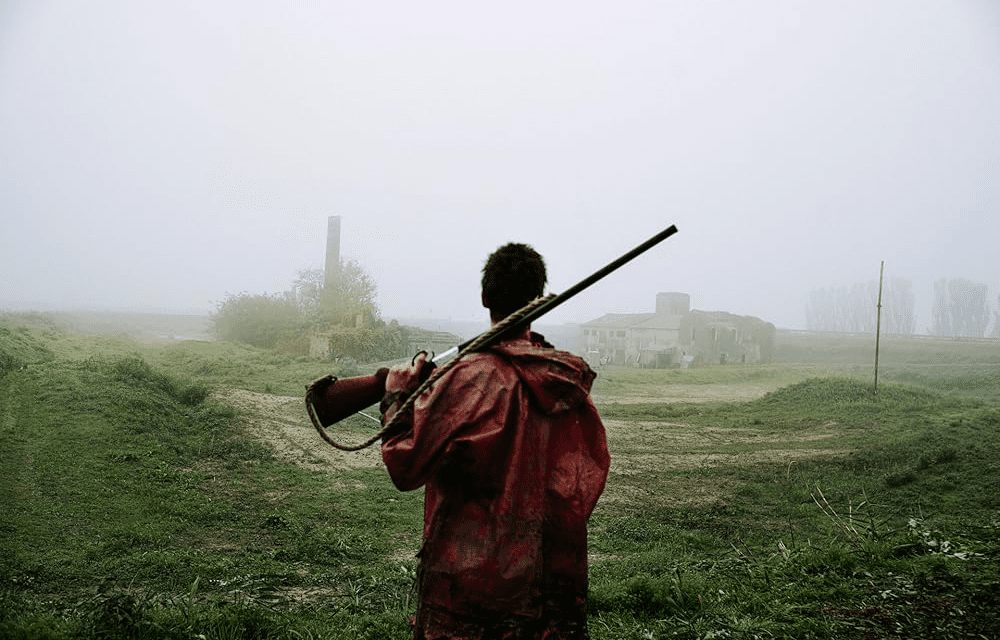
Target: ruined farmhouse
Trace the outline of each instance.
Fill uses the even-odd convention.
[[[657,294],[655,312],[626,314],[610,313],[581,325],[585,356],[591,366],[612,365],[652,368],[684,368],[699,364],[766,363],[772,359],[775,331],[774,325],[755,317],[736,315],[724,312],[709,312],[690,309],[690,297],[687,293],[668,292]]]

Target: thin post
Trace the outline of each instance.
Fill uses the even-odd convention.
[[[884,260],[881,261],[877,310],[876,340],[875,347],[874,385],[874,394],[877,395],[878,391],[878,370],[879,350],[880,328],[880,323],[882,303],[882,287],[884,271]]]

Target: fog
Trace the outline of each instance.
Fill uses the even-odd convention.
[[[917,299],[917,332],[927,330],[933,280],[958,277],[988,283],[994,306],[1000,289],[1000,4],[991,0],[795,2],[410,2],[48,2],[7,0],[0,5],[0,309],[135,309],[207,313],[229,293],[288,290],[299,269],[323,266],[328,215],[342,216],[341,256],[359,261],[377,283],[383,318],[428,317],[487,321],[478,294],[479,271],[488,252],[509,240],[531,243],[549,261],[550,289],[558,293],[672,223],[679,233],[553,313],[548,322],[584,322],[607,312],[652,312],[657,291],[687,291],[695,308],[758,316],[785,328],[804,328],[809,291],[877,279],[884,259],[887,277],[911,278]]]

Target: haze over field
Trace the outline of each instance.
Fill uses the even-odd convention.
[[[917,298],[917,333],[927,330],[933,280],[958,277],[989,284],[994,307],[1000,290],[1000,3],[984,0],[804,3],[769,0],[750,2],[352,3],[52,1],[6,0],[0,11],[0,309],[131,308],[207,312],[228,293],[288,290],[299,269],[323,266],[328,215],[342,215],[342,256],[359,261],[377,282],[383,316],[487,320],[478,303],[478,273],[488,252],[510,240],[532,243],[550,262],[550,288],[557,293],[672,223],[680,233],[553,314],[549,321],[586,321],[606,312],[651,312],[657,291],[688,291],[695,308],[754,315],[788,328],[804,328],[809,291],[876,279],[883,259],[887,277],[911,278]]]

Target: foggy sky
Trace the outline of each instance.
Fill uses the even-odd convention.
[[[478,275],[487,253],[509,240],[531,243],[548,259],[552,292],[563,290],[672,223],[680,233],[554,313],[547,321],[587,321],[606,312],[652,312],[657,291],[688,291],[694,308],[754,315],[788,328],[804,328],[809,291],[875,280],[884,259],[887,277],[911,278],[917,298],[917,332],[927,330],[933,279],[949,277],[990,283],[994,305],[1000,288],[1000,4],[990,0],[794,2],[350,2],[59,2],[7,0],[0,5],[0,309],[97,307],[208,311],[228,293],[283,292],[301,269],[324,266],[327,215],[342,215],[342,257],[358,260],[377,282],[383,317],[488,318],[479,306]]]

